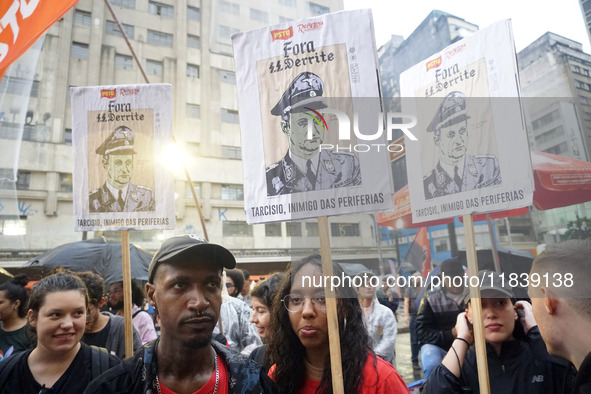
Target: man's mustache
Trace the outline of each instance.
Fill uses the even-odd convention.
[[[200,313],[195,313],[188,316],[184,317],[181,319],[181,323],[183,323],[187,321],[192,319],[199,318],[207,317],[214,321],[216,320],[215,314],[214,316],[213,314],[206,312],[202,312]]]

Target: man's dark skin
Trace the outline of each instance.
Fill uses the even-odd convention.
[[[158,266],[153,283],[146,284],[147,296],[152,306],[156,307],[159,313],[161,325],[161,335],[157,350],[158,377],[164,386],[178,393],[192,393],[204,386],[215,371],[214,362],[215,352],[210,345],[212,332],[218,320],[222,298],[221,294],[222,284],[222,271],[218,266],[204,261],[197,265],[191,257],[180,258],[171,265],[163,262]]]

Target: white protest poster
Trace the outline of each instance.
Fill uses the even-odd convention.
[[[172,172],[160,160],[164,151],[172,142],[172,87],[168,84],[152,84],[148,85],[121,85],[71,88],[72,106],[72,134],[74,159],[73,188],[75,231],[175,229],[174,205],[174,181]]]
[[[383,131],[377,72],[377,56],[370,9],[334,13],[233,35],[233,43],[237,82],[243,155],[245,210],[248,224],[292,220],[353,213],[381,211],[392,207],[392,183],[389,167],[386,135]]]
[[[417,223],[467,214],[491,212],[524,207],[532,204],[533,182],[529,150],[519,95],[516,59],[510,20],[504,20],[455,43],[402,73],[400,78],[403,113],[416,114],[418,122],[411,132],[418,138],[415,142],[405,137],[408,178],[413,223]]]

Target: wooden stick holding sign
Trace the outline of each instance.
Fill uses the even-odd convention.
[[[474,340],[476,351],[479,385],[481,394],[490,394],[488,367],[486,352],[486,348],[483,330],[482,313],[482,306],[481,302],[474,302],[474,300],[480,300],[481,296],[479,286],[469,286],[472,310],[472,316],[474,335]],[[472,215],[463,215],[466,246],[466,255],[468,267],[468,277],[478,276],[478,267]]]
[[[124,313],[125,350],[126,358],[132,357],[134,352],[133,347],[133,339],[132,310],[131,302],[132,298],[131,285],[130,253],[129,236],[128,230],[121,230],[121,237],[122,259],[123,289]]]
[[[329,334],[329,343],[331,366],[332,384],[334,393],[344,393],[339,331],[336,293],[332,287],[325,287],[326,310]],[[327,216],[318,217],[318,223],[322,263],[323,277],[333,277],[332,259],[331,254],[328,221]]]

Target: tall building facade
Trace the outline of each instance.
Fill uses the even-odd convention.
[[[183,147],[187,158],[187,169],[194,184],[189,184],[182,169],[176,169],[175,182],[177,228],[173,231],[130,231],[130,240],[150,249],[155,249],[164,238],[176,233],[203,233],[190,188],[194,188],[199,199],[209,236],[212,241],[222,243],[234,251],[242,261],[288,261],[293,239],[302,240],[299,244],[314,248],[319,246],[317,221],[282,223],[249,226],[245,221],[243,198],[243,176],[238,108],[231,40],[232,34],[292,20],[342,10],[344,0],[218,0],[110,0],[111,5],[151,83],[170,83],[173,87],[173,132],[178,144]],[[81,240],[82,234],[73,232],[72,185],[72,121],[69,87],[82,86],[146,83],[115,21],[104,1],[80,0],[74,8],[48,30],[35,74],[18,161],[18,179],[12,180],[16,190],[19,210],[17,218],[0,215],[0,249],[15,251],[18,247],[11,240],[15,235],[24,240],[22,250],[34,252],[51,248],[63,243]],[[349,256],[368,253],[368,246],[375,246],[374,220],[368,215],[330,218],[332,247],[344,249]],[[13,123],[8,110],[1,120],[0,144],[7,150],[15,136],[8,130]],[[21,81],[17,78],[4,78],[1,90],[10,95]],[[11,182],[0,182],[0,202],[6,185]],[[114,239],[120,237],[117,231],[103,234]],[[10,172],[10,164],[0,159],[6,173]],[[88,233],[89,238],[101,235]]]
[[[547,32],[518,53],[519,74],[529,141],[531,150],[551,153],[587,161],[591,161],[591,55],[583,52],[583,44],[550,32]],[[537,212],[537,217],[540,233],[553,233],[547,241],[558,239],[557,232],[565,228],[568,222],[575,219],[577,215],[581,217],[591,215],[591,202],[568,207]]]
[[[579,2],[585,23],[586,30],[590,43],[591,41],[591,0],[579,0]]]

